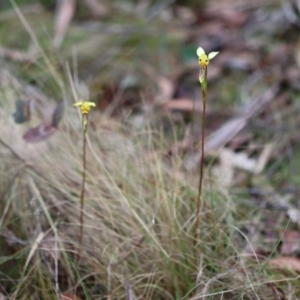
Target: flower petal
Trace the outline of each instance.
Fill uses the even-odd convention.
[[[199,47],[197,50],[197,56],[199,57],[203,54],[205,54],[205,52],[202,47]]]
[[[211,52],[210,54],[209,52],[208,58],[211,59],[215,57],[219,52]]]
[[[81,102],[77,102],[73,105],[76,106],[81,106],[83,104],[82,100]]]
[[[96,104],[93,102],[85,102],[90,106],[96,107]]]

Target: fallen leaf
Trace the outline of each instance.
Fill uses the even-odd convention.
[[[33,109],[33,102],[30,100],[17,99],[15,102],[15,112],[13,113],[13,117],[15,121],[15,123],[20,124],[30,121]]]
[[[64,112],[66,104],[64,100],[57,105],[53,113],[52,118],[52,122],[51,124],[52,126],[57,128],[59,124],[62,119]]]
[[[47,139],[51,136],[58,130],[57,128],[50,125],[49,125],[42,124],[36,127],[32,128],[31,128],[24,133],[23,138],[27,143],[36,143]]]
[[[172,80],[164,76],[157,76],[157,84],[159,89],[159,93],[156,99],[157,102],[163,104],[170,100],[174,92],[175,88]]]
[[[167,102],[163,107],[167,110],[176,110],[192,112],[193,111],[202,112],[202,106],[203,106],[201,102],[196,102],[190,99],[186,98],[182,98],[180,99],[173,99]]]
[[[290,269],[297,272],[300,272],[300,261],[299,259],[295,257],[281,256],[270,260],[269,263],[269,265],[280,268],[281,269]]]
[[[295,230],[286,230],[288,231],[284,232],[282,243],[280,250],[281,254],[286,255],[291,255],[300,250],[300,232],[299,232]]]

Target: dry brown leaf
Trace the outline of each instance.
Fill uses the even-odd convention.
[[[66,105],[66,103],[64,100],[62,101],[56,105],[56,107],[53,112],[52,116],[52,120],[51,124],[52,126],[57,128],[63,117]]]
[[[299,232],[295,230],[288,230],[284,233],[283,237],[283,241],[281,246],[280,249],[281,254],[286,255],[291,255],[300,250],[300,232]]]
[[[299,259],[295,257],[281,256],[270,260],[269,263],[269,265],[280,268],[281,269],[289,269],[293,270],[297,272],[300,272],[300,259]]]
[[[193,100],[186,98],[182,98],[180,99],[173,99],[169,101],[164,105],[164,109],[169,110],[176,110],[192,112],[193,111],[202,112],[202,103],[200,102],[194,102]]]
[[[159,94],[156,99],[156,102],[163,104],[170,100],[174,93],[174,89],[175,89],[173,81],[168,78],[164,76],[157,76],[157,84],[159,88]]]
[[[51,136],[58,130],[56,127],[43,124],[33,128],[28,129],[23,136],[23,139],[28,143],[36,143],[47,139]]]
[[[59,124],[61,121],[63,117],[65,106],[66,105],[65,101],[62,101],[58,104],[57,104],[52,114],[52,120],[50,125],[43,123],[36,127],[28,129],[23,136],[23,139],[28,143],[36,143],[47,139],[53,135],[58,129]]]

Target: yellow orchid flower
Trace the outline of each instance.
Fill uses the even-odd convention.
[[[202,47],[199,47],[197,50],[197,55],[199,58],[199,64],[202,68],[206,68],[208,65],[210,60],[216,56],[219,52],[212,52],[207,55],[206,54]]]
[[[88,114],[91,108],[91,107],[95,107],[97,105],[93,102],[81,101],[78,102],[73,105],[76,106],[80,106],[81,113],[84,115]]]

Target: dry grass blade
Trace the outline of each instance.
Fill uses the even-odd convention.
[[[63,293],[62,293],[59,295],[60,299],[58,300],[79,300],[81,299],[76,296],[70,293],[66,292],[65,292]]]
[[[119,260],[120,261],[118,261],[112,265],[112,269],[113,268],[117,266],[126,260],[135,250],[135,248],[140,246],[143,242],[145,238],[146,237],[141,237],[143,238],[140,238],[138,242],[134,245],[132,249],[123,255]]]
[[[274,284],[272,283],[268,283],[267,285],[269,286],[272,291],[274,295],[274,298],[277,300],[286,300],[286,297],[283,291]]]
[[[239,9],[220,10],[220,5],[212,12],[199,2],[196,9],[190,1],[142,1],[106,1],[105,8],[100,0],[76,1],[78,9],[72,23],[75,0],[57,1],[68,5],[57,10],[56,29],[53,48],[52,29],[53,15],[48,7],[39,14],[24,15],[22,1],[10,0],[15,16],[9,13],[11,24],[1,27],[0,34],[2,55],[15,61],[1,60],[0,83],[0,179],[0,249],[0,292],[12,299],[124,299],[128,300],[145,299],[272,299],[299,299],[298,277],[286,278],[287,270],[281,271],[263,262],[278,249],[278,235],[270,234],[270,227],[289,229],[283,222],[290,221],[285,212],[299,220],[297,209],[298,160],[299,144],[298,131],[299,119],[295,101],[285,101],[288,110],[279,109],[278,88],[290,99],[298,98],[300,73],[295,66],[296,44],[287,32],[286,22],[280,22],[263,7],[247,11],[248,3]],[[182,154],[191,150],[194,129],[199,130],[191,121],[191,111],[202,112],[204,121],[206,107],[191,102],[199,95],[194,46],[201,40],[206,49],[225,51],[208,69],[212,86],[209,92],[206,132],[216,132],[205,141],[202,133],[202,146],[192,158],[192,166],[204,165],[204,155],[211,155],[207,151],[217,151],[235,135],[250,130],[250,134],[231,148],[231,142],[212,164],[211,171],[220,162],[227,166],[222,174],[234,186],[233,193],[210,176],[199,187],[197,174],[184,169]],[[268,148],[256,159],[266,140],[276,148],[278,135],[291,143],[282,151],[288,154],[288,164],[295,168],[290,185],[288,180],[282,182],[263,172],[275,159]],[[51,99],[66,99],[66,104],[73,99],[91,99],[99,106],[89,115],[90,125],[88,134],[83,142],[82,127],[75,109],[66,109],[63,117],[64,103],[60,103],[52,113],[56,103]],[[281,251],[291,256],[297,254],[297,235],[283,241]],[[274,202],[278,202],[274,211],[280,210],[280,217],[261,229],[257,224],[264,224],[269,205],[273,211]],[[23,52],[5,51],[13,47],[30,50],[30,41],[23,38],[26,34],[30,36],[36,52],[33,61]],[[231,108],[260,91],[260,95],[232,118]],[[266,45],[264,40],[266,27],[276,35],[277,42]],[[257,255],[262,243],[273,250],[265,256]],[[31,127],[30,141],[37,140],[41,143],[28,143],[21,138]],[[290,91],[287,73],[291,65],[294,91]],[[103,21],[96,17],[103,13],[103,7],[112,12]],[[280,197],[293,189],[297,191],[292,198]],[[246,245],[251,248],[251,259],[244,250]],[[14,34],[8,35],[6,28],[14,30]],[[30,112],[30,102],[34,103],[34,112]],[[289,47],[276,51],[284,43]],[[290,117],[290,110],[297,114],[295,118]],[[256,197],[264,198],[257,206]],[[168,114],[168,110],[176,110],[176,114]],[[277,83],[267,90],[271,81]],[[12,76],[11,64],[17,75]],[[278,53],[272,58],[272,48]],[[200,172],[201,181],[206,168]],[[49,8],[52,2],[43,1]],[[264,128],[256,135],[256,128]],[[253,225],[253,215],[258,220]],[[83,155],[82,144],[87,151]],[[6,10],[0,17],[5,18]]]
[[[41,231],[35,240],[28,255],[27,259],[24,266],[24,271],[26,270],[34,254],[37,250],[39,246],[39,245],[43,239],[46,235],[46,233],[42,232]]]
[[[55,20],[55,35],[53,40],[53,44],[56,48],[60,47],[63,41],[68,28],[74,14],[75,8],[75,0],[61,0],[57,1],[57,10]]]

